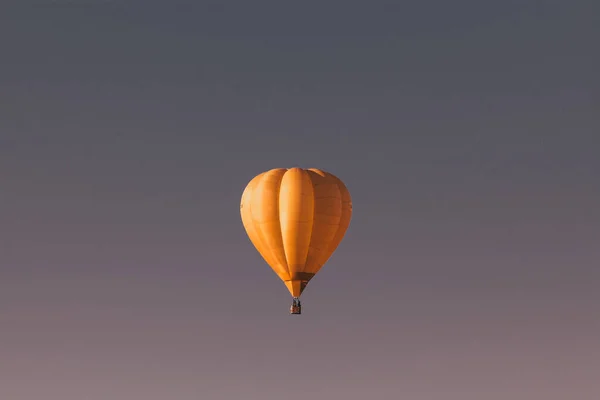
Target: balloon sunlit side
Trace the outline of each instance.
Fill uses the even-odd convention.
[[[280,168],[263,172],[250,181],[243,192],[240,207],[242,222],[250,240],[266,262],[285,284],[293,298],[293,303],[290,310],[290,314],[301,314],[300,296],[308,283],[319,271],[331,256],[341,242],[350,223],[352,212],[352,203],[350,195],[344,183],[334,175],[318,169]]]

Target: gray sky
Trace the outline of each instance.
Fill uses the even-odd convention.
[[[598,6],[580,1],[431,1],[408,2],[232,3],[124,2],[62,1],[0,6],[0,399],[122,400],[343,399],[472,400],[595,400],[600,398],[600,290],[600,212],[597,36]],[[353,197],[354,216],[344,242],[303,294],[303,316],[288,316],[289,293],[248,241],[238,215],[241,192],[252,177],[268,169],[293,166],[322,168],[344,179]]]

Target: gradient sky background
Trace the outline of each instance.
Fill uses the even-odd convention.
[[[600,128],[598,113],[597,7],[593,1],[482,1],[334,2],[202,2],[195,6],[174,2],[73,1],[0,6],[0,398],[4,400],[221,400],[330,399],[361,400],[596,400],[600,398],[600,180]],[[289,316],[290,295],[247,240],[239,215],[240,196],[249,179],[264,170],[290,166],[319,167],[342,177],[353,196],[354,214],[349,231],[335,255],[304,292],[302,317]]]

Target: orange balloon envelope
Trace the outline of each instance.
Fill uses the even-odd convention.
[[[350,223],[352,211],[351,197],[344,183],[334,175],[317,169],[281,168],[261,173],[250,181],[243,193],[240,208],[243,225],[252,243],[267,263],[285,284],[294,299],[291,314],[301,314],[301,309],[299,298],[308,283],[324,265],[341,242]]]

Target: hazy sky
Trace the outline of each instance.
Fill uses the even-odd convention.
[[[0,6],[0,398],[4,400],[270,400],[329,399],[362,400],[596,400],[600,398],[600,147],[597,8],[592,1],[517,1],[291,2],[165,2],[72,1]],[[273,167],[319,167],[344,179],[353,197],[354,219],[339,249],[303,294],[303,316],[289,316],[290,295],[248,241],[238,214],[241,192],[252,177]]]

